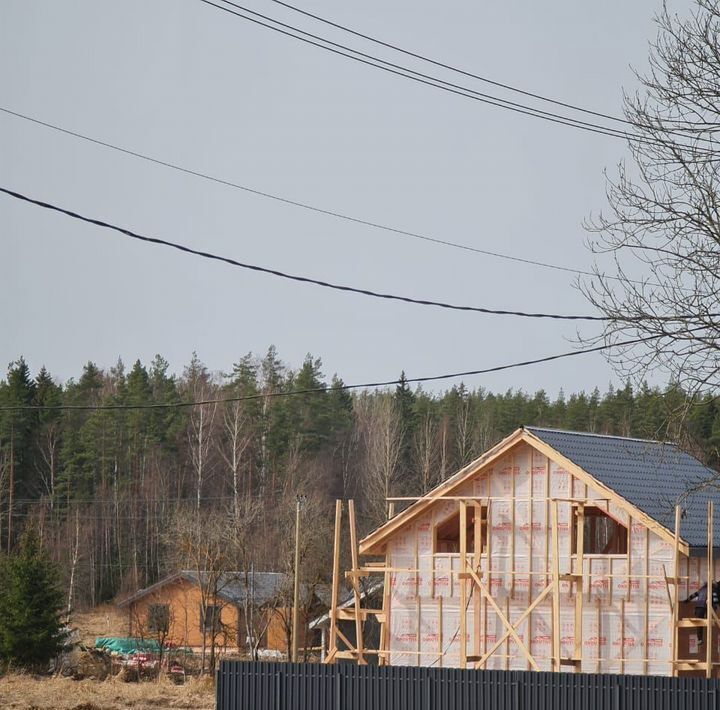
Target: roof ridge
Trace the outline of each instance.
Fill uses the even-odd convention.
[[[569,434],[581,436],[600,438],[615,439],[626,441],[632,441],[646,443],[658,444],[676,447],[679,445],[674,441],[665,441],[649,439],[644,439],[636,437],[629,437],[614,435],[563,429],[558,429],[547,427],[524,425],[523,429],[530,431],[542,431],[563,434]]]

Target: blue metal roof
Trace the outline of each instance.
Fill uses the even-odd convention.
[[[674,532],[674,506],[679,503],[684,508],[679,534],[692,547],[703,548],[707,547],[707,500],[720,501],[720,490],[712,486],[688,495],[688,490],[711,477],[720,486],[719,474],[673,444],[655,441],[558,430],[529,426],[523,428],[544,442],[669,530]],[[720,546],[720,510],[716,510],[714,521],[714,547]]]

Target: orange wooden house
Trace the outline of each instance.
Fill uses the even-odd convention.
[[[290,575],[274,572],[239,573],[235,572],[222,573],[217,580],[211,580],[202,572],[182,570],[138,591],[117,605],[127,611],[128,636],[133,637],[157,639],[164,644],[198,650],[209,646],[214,636],[216,650],[222,653],[246,653],[257,643],[258,650],[286,654],[288,649],[288,630],[293,612],[285,600],[289,598],[293,583]],[[306,617],[327,609],[328,591],[322,586],[312,588],[301,585],[301,598]],[[315,646],[314,632],[308,632],[306,622],[300,646]]]

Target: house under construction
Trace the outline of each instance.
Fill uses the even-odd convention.
[[[718,676],[720,628],[712,594],[704,593],[718,576],[713,539],[718,539],[712,511],[716,489],[698,484],[718,475],[670,443],[525,427],[514,433],[433,490],[418,499],[358,543],[352,501],[348,509],[352,568],[344,573],[355,589],[355,605],[339,608],[342,503],[337,502],[331,619],[327,663],[349,658],[363,664],[375,654],[379,664],[494,669],[521,669],[630,674]],[[379,575],[384,581],[382,608],[362,608],[361,584]],[[362,632],[364,622],[373,615],[380,623],[380,648],[366,649]],[[356,632],[350,640],[339,628],[340,620],[354,620]]]

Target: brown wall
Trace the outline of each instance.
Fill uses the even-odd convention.
[[[149,630],[148,619],[149,609],[152,604],[168,604],[170,608],[170,618],[169,631],[165,640],[167,644],[200,648],[203,644],[203,634],[200,623],[201,594],[198,586],[184,579],[179,579],[163,586],[132,603],[128,609],[128,636],[158,639],[158,634]],[[245,652],[246,628],[242,611],[232,604],[220,598],[215,603],[222,607],[221,616],[221,630],[216,637],[216,648],[221,650]],[[290,608],[265,611],[272,616],[259,648],[287,653],[286,619],[290,622],[293,613]],[[210,645],[210,634],[206,634],[206,646]],[[302,648],[305,644],[305,639],[301,635],[300,644]],[[314,635],[309,635],[308,642],[314,640]]]
[[[167,584],[132,603],[128,610],[128,630],[130,636],[150,638],[158,638],[158,634],[149,630],[148,623],[148,613],[151,604],[168,604],[170,608],[170,622],[166,642],[178,646],[203,647],[203,632],[201,628],[201,593],[199,587],[184,579],[180,579]],[[215,639],[216,646],[220,649],[236,650],[238,646],[238,629],[239,613],[235,606],[222,599],[217,599],[214,603],[222,607],[220,619],[221,627]],[[240,637],[242,648],[245,641],[245,631],[243,627]],[[205,639],[206,645],[210,645],[211,638],[208,632]]]

